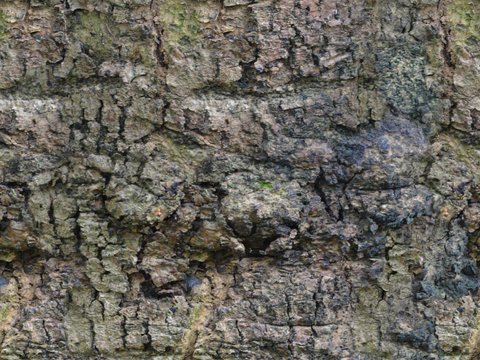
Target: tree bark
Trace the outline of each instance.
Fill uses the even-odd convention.
[[[480,2],[462,0],[2,0],[0,10],[0,359],[425,359],[476,359],[480,355],[479,308],[480,210]]]

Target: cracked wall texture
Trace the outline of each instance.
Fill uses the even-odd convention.
[[[157,359],[477,359],[480,353],[480,283],[480,3],[476,0],[1,0],[0,15],[0,359]]]

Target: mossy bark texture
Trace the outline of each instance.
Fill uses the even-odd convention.
[[[462,0],[0,0],[0,360],[66,360],[353,359],[479,359],[480,346],[480,1]]]

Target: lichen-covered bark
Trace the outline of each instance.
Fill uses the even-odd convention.
[[[0,12],[0,359],[474,359],[480,355],[480,282],[480,2],[452,0],[2,0]]]

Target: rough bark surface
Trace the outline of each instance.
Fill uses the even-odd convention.
[[[472,0],[1,0],[0,13],[0,359],[476,359],[480,350],[479,301],[480,221],[480,2]]]

